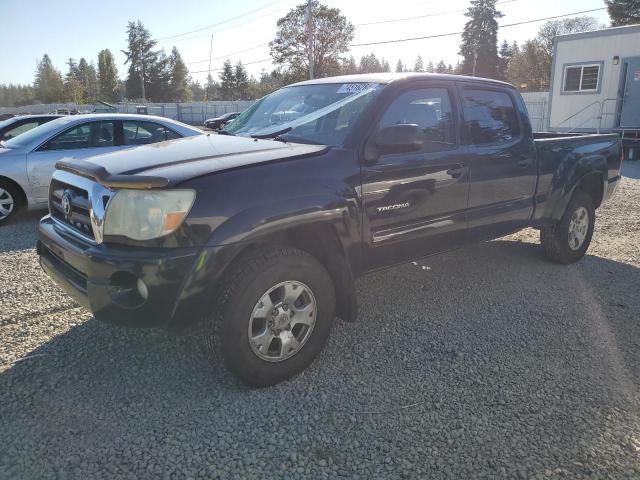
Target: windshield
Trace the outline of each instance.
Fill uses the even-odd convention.
[[[67,123],[69,123],[73,120],[66,118],[59,118],[34,128],[22,134],[4,142],[3,146],[6,148],[21,148],[27,146],[41,138],[46,137],[51,133],[56,132],[59,128]]]
[[[246,136],[273,136],[278,132],[287,131],[280,136],[287,140],[321,144],[332,146],[340,146],[367,105],[375,98],[382,88],[381,84],[369,83],[333,83],[331,84],[317,84],[286,87],[262,98],[240,115],[226,127],[225,132]]]

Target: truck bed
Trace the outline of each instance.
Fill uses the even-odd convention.
[[[539,177],[535,198],[536,208],[534,216],[534,226],[557,220],[559,213],[563,212],[572,194],[572,190],[585,176],[590,175],[603,186],[600,204],[605,201],[613,192],[620,178],[620,171],[622,160],[622,144],[620,136],[616,134],[565,134],[541,132],[533,134],[538,156]]]

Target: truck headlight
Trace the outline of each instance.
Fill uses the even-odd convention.
[[[149,240],[167,235],[174,231],[181,225],[192,206],[195,199],[195,190],[137,190],[123,189],[117,191],[108,204],[104,222],[104,235],[115,235],[124,236],[134,240]]]

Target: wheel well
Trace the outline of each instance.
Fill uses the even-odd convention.
[[[604,190],[604,188],[601,174],[594,173],[586,176],[581,180],[577,187],[591,197],[595,208],[599,207],[602,201]]]
[[[15,188],[18,193],[19,197],[17,200],[20,205],[26,205],[27,203],[27,198],[26,194],[20,185],[16,182],[8,177],[0,176],[0,182],[4,182],[9,184],[10,185]]]
[[[346,321],[354,321],[357,316],[357,299],[353,276],[343,249],[333,225],[306,225],[285,230],[264,238],[248,247],[236,257],[236,259],[256,248],[280,245],[286,245],[306,252],[315,257],[327,270],[332,279],[336,295],[336,315]]]

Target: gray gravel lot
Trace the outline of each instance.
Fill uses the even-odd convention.
[[[39,478],[209,478],[510,478],[640,478],[640,162],[625,164],[623,184],[612,202],[599,211],[594,241],[586,259],[568,268],[547,262],[532,230],[361,279],[357,284],[361,313],[357,324],[336,322],[329,344],[313,367],[291,381],[262,391],[246,389],[219,367],[211,373],[195,333],[180,337],[149,330],[127,330],[100,324],[66,297],[40,272],[33,247],[38,213],[0,231],[0,478]]]

